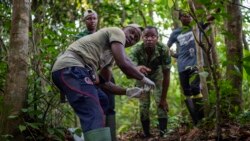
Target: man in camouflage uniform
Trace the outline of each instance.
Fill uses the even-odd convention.
[[[166,98],[167,93],[169,85],[170,72],[171,62],[171,58],[169,54],[169,48],[162,43],[158,41],[158,31],[156,27],[148,26],[144,30],[142,37],[143,43],[138,44],[133,52],[132,56],[132,60],[138,65],[143,65],[151,69],[151,71],[141,70],[140,71],[145,73],[146,76],[152,80],[156,84],[156,88],[153,95],[155,99],[157,106],[158,121],[159,121],[160,136],[163,136],[166,130],[168,115],[167,117],[168,105]],[[140,99],[140,116],[143,130],[145,137],[151,137],[150,130],[150,119],[149,115],[150,99],[150,91]],[[136,84],[140,87],[145,87],[139,82]]]

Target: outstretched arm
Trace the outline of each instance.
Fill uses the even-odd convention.
[[[135,66],[126,55],[125,52],[124,47],[121,43],[117,42],[113,42],[111,46],[111,49],[115,60],[117,65],[118,65],[118,66],[122,71],[123,72],[128,76],[138,80],[142,80],[144,76],[142,73],[137,70]]]

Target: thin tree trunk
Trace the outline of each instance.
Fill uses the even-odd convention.
[[[242,79],[243,75],[242,71],[243,67],[242,61],[243,55],[242,34],[242,19],[241,10],[239,6],[237,5],[240,5],[240,0],[232,0],[232,3],[228,3],[227,8],[228,15],[230,16],[226,21],[225,26],[226,24],[226,30],[230,33],[231,37],[226,36],[225,38],[225,42],[227,47],[227,62],[226,77],[227,81],[231,87],[232,88],[229,93],[227,93],[226,97],[230,99],[229,100],[231,104],[229,105],[224,105],[231,110],[229,111],[232,112],[237,112],[234,110],[238,109],[234,107],[236,107],[240,108],[241,110],[242,98]]]
[[[10,44],[10,48],[8,56],[8,72],[6,82],[6,88],[4,97],[5,107],[8,116],[12,115],[14,116],[20,116],[21,112],[21,109],[24,107],[27,96],[27,90],[28,84],[27,86],[28,70],[28,42],[29,38],[28,37],[30,2],[29,0],[12,0],[13,5],[12,22],[11,27]],[[5,125],[4,130],[5,128],[6,133],[14,135],[14,140],[23,140],[17,137],[20,137],[17,126],[21,123],[23,118],[19,117],[18,120],[10,120],[6,119]]]
[[[197,31],[198,27],[197,26],[194,30],[194,33],[196,33],[196,37],[195,35],[196,41],[196,47],[202,48],[205,53],[206,53],[209,70],[209,73],[210,71],[212,75],[212,79],[215,90],[216,96],[216,127],[217,141],[221,140],[222,135],[221,134],[221,128],[220,124],[221,120],[221,114],[220,116],[221,111],[220,102],[220,90],[218,84],[218,82],[217,67],[212,65],[212,60],[210,57],[210,52],[209,52],[212,47],[210,42],[207,36],[203,30],[203,32],[205,39],[208,45],[208,46],[207,50],[204,45],[203,45],[201,40],[200,39],[198,34],[197,35]],[[195,13],[195,8],[194,3],[192,0],[188,0],[188,2],[190,6],[191,12],[193,14],[194,20],[197,22],[195,23],[199,23],[197,20]],[[201,84],[206,84],[203,86],[206,86],[206,93],[208,94],[207,88],[207,84],[204,83],[204,82]],[[197,59],[199,60],[199,56]],[[198,50],[197,53],[199,53]],[[196,25],[198,26],[198,24]],[[201,52],[200,54],[202,54]],[[201,69],[203,69],[202,67]]]
[[[200,42],[202,42],[202,38],[199,37],[201,37],[200,33],[201,34],[198,27],[195,27],[193,31],[195,38],[199,40],[196,40],[196,44],[197,58],[197,63],[199,71],[199,72],[203,72],[205,71],[203,67],[204,65],[204,52],[201,47],[197,41]],[[202,76],[200,76],[201,90],[202,95],[203,95],[205,110],[205,115],[208,115],[208,109],[209,105],[208,100],[208,89],[207,84],[206,77]],[[202,6],[200,5],[198,5],[192,1],[189,0],[189,3],[191,10],[194,14],[194,11],[197,9],[195,8],[201,9]]]

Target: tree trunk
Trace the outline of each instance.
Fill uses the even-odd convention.
[[[10,43],[10,47],[8,57],[8,71],[6,83],[6,88],[4,98],[4,107],[6,111],[7,116],[13,115],[11,116],[19,116],[17,119],[13,120],[9,119],[5,119],[4,131],[9,134],[13,135],[14,140],[21,140],[19,134],[18,126],[22,121],[20,116],[21,112],[21,110],[24,106],[26,100],[27,94],[27,90],[28,84],[27,86],[28,70],[28,42],[29,38],[28,36],[30,5],[30,0],[12,0],[13,8],[11,28]]]
[[[197,65],[200,73],[205,71],[203,67],[205,65],[204,62],[204,52],[198,42],[202,42],[202,38],[200,38],[201,36],[201,31],[200,33],[199,29],[197,25],[193,30],[194,36],[197,40],[196,41],[197,60]],[[206,78],[207,77],[201,76],[200,75],[201,92],[203,96],[205,102],[204,103],[205,115],[208,115],[208,90]],[[188,0],[189,4],[190,7],[193,15],[196,9],[201,9],[202,7],[203,6],[199,5],[193,1],[192,0]],[[198,18],[196,17],[195,17],[196,19]]]
[[[227,61],[226,78],[231,88],[229,92],[226,95],[227,99],[228,97],[231,104],[232,105],[224,105],[231,110],[229,111],[234,113],[237,108],[234,107],[236,107],[241,108],[242,100],[242,78],[243,74],[242,72],[243,66],[242,61],[243,55],[242,34],[242,19],[241,10],[239,6],[237,5],[240,5],[240,0],[232,0],[232,2],[227,4],[227,12],[230,17],[225,21],[226,30],[230,33],[231,37],[227,36],[225,37],[225,41],[227,48]]]

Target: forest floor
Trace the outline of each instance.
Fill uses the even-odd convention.
[[[118,141],[216,141],[216,129],[212,128],[209,128],[209,126],[198,128],[195,127],[191,129],[186,126],[187,125],[181,125],[183,126],[179,127],[172,132],[168,133],[163,137],[159,138],[159,134],[157,129],[152,129],[151,131],[152,137],[148,138],[144,138],[142,137],[142,133],[137,131],[130,131],[125,133],[118,136]],[[221,130],[222,140],[225,141],[250,141],[250,124],[245,125],[241,125],[237,123],[227,122],[228,123],[221,124]]]

